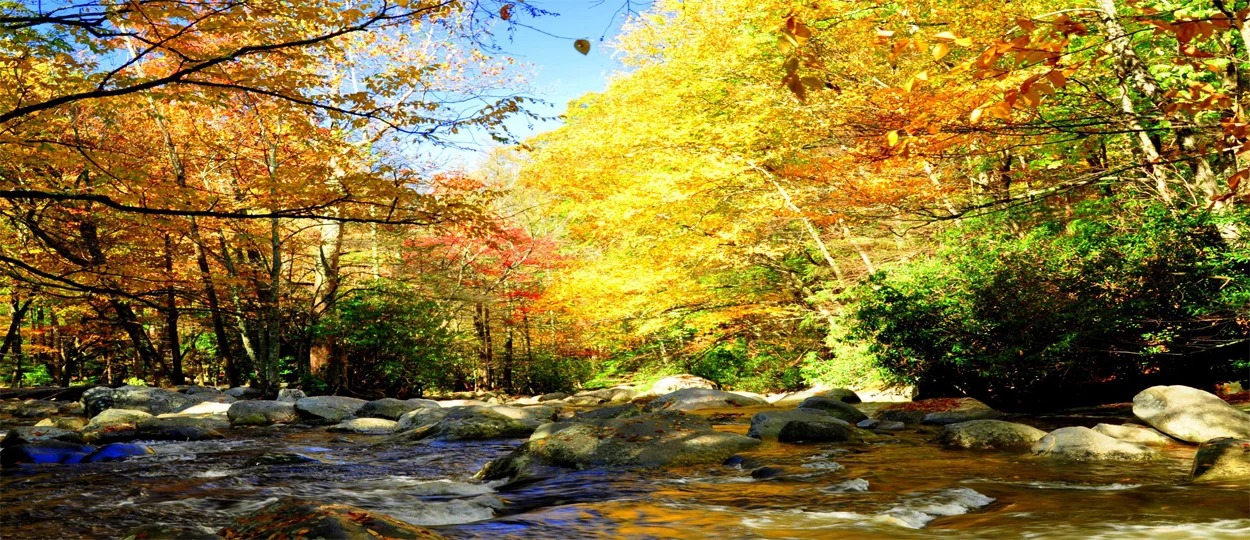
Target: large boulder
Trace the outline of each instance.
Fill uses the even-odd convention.
[[[867,415],[850,404],[842,400],[824,396],[813,396],[803,400],[799,405],[799,409],[815,409],[825,411],[830,415],[852,424],[857,423],[868,418]]]
[[[884,421],[896,421],[908,424],[921,423],[942,425],[984,419],[997,419],[1003,417],[1002,413],[973,398],[936,398],[910,402],[898,403],[881,408],[874,414],[874,418]]]
[[[298,421],[299,417],[294,403],[279,401],[254,400],[240,401],[231,404],[227,412],[227,418],[232,425],[269,425],[281,423],[292,423]]]
[[[508,414],[509,407],[458,407],[449,409],[435,422],[417,428],[401,436],[406,439],[469,440],[479,440],[529,437],[542,422],[531,419],[520,413]]]
[[[760,412],[753,416],[747,436],[760,439],[775,440],[782,442],[857,442],[862,440],[856,429],[847,422],[816,409],[795,411],[772,411]]]
[[[300,389],[288,388],[280,389],[277,397],[277,401],[295,403],[301,399],[308,397],[304,391]]]
[[[1140,444],[1162,446],[1175,441],[1155,429],[1145,426],[1132,424],[1116,425],[1101,423],[1095,426],[1092,430],[1117,439]]]
[[[430,408],[420,408],[410,411],[399,417],[398,422],[397,430],[401,431],[405,431],[432,426],[458,408],[456,407],[432,407]]]
[[[12,412],[13,416],[20,418],[47,418],[55,415],[60,412],[60,404],[56,402],[32,399],[24,401]]]
[[[775,407],[802,407],[801,403],[812,398],[822,398],[837,401],[841,401],[850,404],[860,403],[861,399],[854,391],[842,388],[814,388],[810,389],[781,395],[771,402]]]
[[[229,402],[205,401],[180,410],[176,413],[171,413],[184,416],[201,415],[226,415],[235,402],[233,401]]]
[[[717,389],[718,385],[712,381],[703,378],[688,374],[681,374],[663,378],[653,384],[648,394],[653,395],[663,395],[684,389]]]
[[[321,538],[351,540],[375,540],[379,538],[431,540],[444,538],[429,530],[362,508],[338,504],[329,504],[293,498],[288,498],[275,502],[236,520],[234,524],[222,529],[219,534],[227,538]]]
[[[1193,443],[1202,443],[1208,440],[1222,437],[1250,439],[1250,414],[1238,410],[1213,394],[1187,386],[1155,386],[1138,393],[1133,400],[1133,412],[1139,418],[1164,433],[1181,440]]]
[[[1245,480],[1250,479],[1250,440],[1229,438],[1215,438],[1207,441],[1201,445],[1195,455],[1190,475],[1191,480],[1197,482],[1217,482]]]
[[[767,405],[767,401],[763,399],[724,391],[704,388],[685,388],[668,393],[653,400],[646,405],[646,411],[672,410],[685,411],[703,409],[746,407]]]
[[[153,415],[172,413],[210,399],[213,396],[204,394],[188,395],[161,388],[127,385],[114,390],[112,398],[114,408],[145,411]]]
[[[536,397],[536,401],[540,403],[542,402],[551,401],[562,400],[570,397],[569,394],[561,392],[553,392],[551,393],[543,394]]]
[[[45,418],[36,424],[37,427],[57,427],[63,429],[77,431],[81,430],[87,424],[87,419],[77,416],[61,417]]]
[[[84,408],[84,414],[89,418],[96,416],[101,412],[108,409],[114,408],[114,389],[106,386],[99,386],[88,389],[84,392],[80,400]]]
[[[211,395],[224,395],[222,391],[214,387],[205,386],[196,384],[191,384],[182,392],[189,395],[198,395],[202,394]]]
[[[330,424],[335,424],[354,416],[367,402],[361,399],[342,396],[316,396],[300,399],[295,404],[296,411],[301,418],[311,423]]]
[[[419,399],[407,400],[401,400],[394,398],[384,398],[365,403],[355,415],[362,417],[379,418],[397,420],[406,413],[420,408],[439,407],[436,401]]]
[[[0,448],[0,466],[9,467],[24,464],[38,464],[55,463],[70,464],[83,462],[96,448],[90,445],[54,440],[45,440],[36,442]]]
[[[1161,456],[1158,451],[1140,444],[1118,440],[1085,427],[1065,427],[1048,433],[1031,446],[1032,454],[1076,461],[1143,461],[1156,459]]]
[[[254,388],[249,386],[241,386],[239,387],[234,387],[224,391],[224,394],[232,397],[238,400],[247,400],[260,399],[264,398],[264,391],[258,388]]]
[[[1027,451],[1031,449],[1034,444],[1045,436],[1046,432],[1027,425],[997,420],[974,420],[970,421],[943,425],[937,439],[938,443],[948,448],[961,449]]]
[[[721,462],[735,453],[758,446],[759,440],[739,435],[715,431],[707,420],[675,410],[629,418],[621,418],[592,422],[579,422],[549,434],[543,438],[527,442],[509,455],[490,462],[477,476],[482,479],[489,480],[534,476],[546,467],[583,468],[608,467],[659,467]]]

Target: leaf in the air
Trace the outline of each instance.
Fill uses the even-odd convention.
[[[589,41],[585,39],[577,39],[574,43],[574,47],[576,51],[584,55],[588,55],[591,49],[591,45]]]

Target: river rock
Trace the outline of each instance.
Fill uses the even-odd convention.
[[[81,431],[84,439],[89,442],[100,440],[113,440],[133,438],[137,433],[137,425],[140,421],[153,418],[152,414],[142,411],[123,409],[107,409],[91,419]]]
[[[481,440],[507,438],[520,438],[529,437],[541,423],[528,418],[522,414],[510,415],[502,413],[498,409],[513,409],[509,407],[459,407],[448,410],[444,416],[433,424],[418,428],[403,437],[410,440],[430,438],[440,440]]]
[[[560,400],[570,397],[569,394],[561,392],[554,392],[545,394],[536,397],[536,401],[541,403],[542,402]]]
[[[353,418],[327,428],[327,431],[334,432],[344,432],[364,434],[386,434],[393,433],[397,428],[399,422],[383,418]]]
[[[154,453],[149,447],[140,444],[124,443],[110,443],[102,446],[95,450],[82,461],[87,462],[103,462],[123,460],[130,457],[147,455]]]
[[[227,415],[234,402],[232,397],[221,395],[233,401],[227,402],[207,401],[192,405],[173,414],[186,416],[199,415]]]
[[[12,414],[17,417],[22,418],[46,418],[58,414],[60,410],[60,405],[56,402],[41,400],[26,400],[16,407]]]
[[[865,414],[847,402],[841,400],[823,396],[812,396],[802,401],[799,405],[799,409],[816,409],[825,411],[832,416],[853,424],[869,418]]]
[[[962,449],[1028,451],[1034,444],[1045,436],[1046,432],[1027,425],[997,420],[973,420],[971,421],[948,424],[943,427],[937,438],[938,443],[948,448]]]
[[[439,407],[437,408],[420,408],[407,412],[398,419],[397,431],[406,431],[431,426],[448,415],[455,407]]]
[[[295,404],[296,411],[302,419],[315,423],[332,424],[340,422],[355,415],[367,402],[361,399],[342,396],[316,396],[300,399]]]
[[[813,398],[824,398],[830,400],[839,401],[850,404],[860,403],[861,399],[854,391],[842,388],[813,388],[811,389],[779,395],[772,403],[775,407],[802,407],[802,403],[807,400]]]
[[[82,435],[78,432],[51,426],[25,426],[11,428],[0,442],[0,448],[51,440],[74,443],[83,443]]]
[[[87,419],[75,415],[70,417],[61,417],[45,418],[35,425],[38,427],[57,427],[63,429],[77,431],[82,429],[87,424]]]
[[[431,400],[401,400],[393,398],[384,398],[366,403],[356,414],[358,416],[396,420],[408,412],[416,409],[430,407],[439,407],[438,403]]]
[[[199,417],[189,416],[138,418],[133,424],[114,424],[105,429],[90,431],[84,430],[84,441],[92,443],[126,442],[136,440],[153,440],[192,441],[220,439],[224,437],[223,431],[227,430],[230,425],[228,421],[210,416]]]
[[[562,421],[558,422],[549,422],[538,426],[528,439],[532,441],[545,438],[557,432],[577,424],[576,422],[568,421]]]
[[[224,395],[222,391],[217,388],[195,384],[191,384],[182,392],[189,395]]]
[[[1209,440],[1201,445],[1196,452],[1190,475],[1191,480],[1197,482],[1212,482],[1235,481],[1250,479],[1250,440],[1221,437]]]
[[[310,463],[325,463],[324,461],[316,457],[300,453],[288,452],[268,452],[244,462],[246,467],[270,466],[281,465],[296,465]]]
[[[717,389],[718,385],[712,381],[703,378],[688,374],[681,374],[663,378],[653,384],[648,394],[660,396],[684,389]]]
[[[98,386],[89,389],[84,392],[80,400],[84,407],[84,413],[88,418],[96,416],[103,411],[114,407],[114,389],[106,386]]]
[[[626,418],[640,415],[644,413],[643,408],[637,404],[631,403],[577,412],[573,416],[573,420],[577,421],[594,420],[600,420],[614,418]]]
[[[580,422],[555,432],[542,439],[527,442],[506,457],[492,460],[476,477],[487,480],[534,476],[547,467],[583,468],[602,467],[659,467],[721,462],[736,453],[757,446],[760,440],[734,434],[715,431],[706,419],[676,411],[664,411],[637,417],[612,419],[594,422]]]
[[[234,387],[224,391],[224,394],[232,397],[238,400],[251,400],[265,398],[264,393],[261,389],[248,386],[241,386],[239,387]]]
[[[1002,417],[1002,413],[973,398],[937,398],[889,405],[881,408],[874,414],[874,418],[885,421],[896,421],[908,424],[921,423],[941,425],[983,419],[996,419]]]
[[[240,518],[233,524],[219,531],[219,535],[229,538],[318,538],[352,540],[375,540],[381,538],[433,540],[445,538],[436,533],[363,508],[291,498],[287,498],[273,503]]]
[[[760,412],[753,416],[747,436],[760,439],[777,440],[781,442],[838,442],[859,441],[863,439],[850,424],[823,411],[812,409],[807,411],[772,411]]]
[[[280,389],[277,397],[277,401],[295,403],[301,399],[308,397],[305,392],[299,389],[288,388]]]
[[[662,410],[674,410],[683,411],[703,409],[760,406],[767,405],[767,401],[756,397],[750,397],[730,392],[704,388],[685,388],[661,396],[653,400],[646,405],[645,409],[650,412]]]
[[[175,412],[212,398],[212,395],[188,395],[161,388],[127,385],[114,390],[113,401],[113,407],[122,409],[139,410],[155,415]]]
[[[1250,439],[1250,414],[1238,410],[1213,394],[1187,386],[1153,386],[1136,395],[1133,400],[1133,412],[1139,418],[1164,433],[1181,440],[1193,443],[1201,443],[1214,438],[1224,437]]]
[[[1113,438],[1085,427],[1064,427],[1049,433],[1036,442],[1031,448],[1032,454],[1078,461],[1142,461],[1160,458],[1159,452],[1146,446]]]
[[[294,404],[290,402],[259,400],[249,400],[232,403],[227,412],[227,418],[232,425],[269,425],[281,423],[290,423],[298,421],[299,417]]]
[[[1146,426],[1130,424],[1116,425],[1101,423],[1095,426],[1092,430],[1117,439],[1140,444],[1162,446],[1175,441],[1155,429]]]

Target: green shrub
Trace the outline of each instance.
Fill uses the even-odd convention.
[[[936,257],[874,276],[857,292],[852,314],[857,321],[856,336],[871,341],[870,351],[888,375],[899,381],[918,384],[926,395],[959,393],[997,399],[1032,400],[1086,384],[1131,381],[1147,375],[1212,369],[1232,372],[1245,354],[1201,360],[1219,365],[1197,366],[1195,354],[1216,345],[1241,342],[1243,354],[1250,307],[1250,254],[1245,243],[1222,240],[1213,217],[1204,213],[1174,214],[1163,207],[1101,202],[1079,207],[1070,218],[1042,222],[1018,234],[1008,233],[995,218],[972,223],[955,230]],[[1246,231],[1245,213],[1232,216]]]
[[[56,383],[50,374],[46,365],[40,364],[22,373],[22,385],[26,387],[52,386]]]

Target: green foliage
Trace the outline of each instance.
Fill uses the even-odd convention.
[[[419,298],[402,284],[378,280],[370,287],[338,301],[334,311],[322,323],[318,331],[335,339],[345,362],[348,385],[392,396],[421,396],[427,389],[450,387],[451,367],[457,359],[454,346],[458,336],[453,332],[437,303]]]
[[[22,385],[26,387],[52,386],[56,383],[50,374],[46,365],[40,364],[22,373]]]
[[[765,343],[751,343],[740,337],[735,339],[719,343],[687,361],[687,372],[716,382],[725,388],[756,392],[767,392],[777,390],[792,390],[802,387],[804,382],[799,363],[785,357],[780,350]]]
[[[1069,218],[1045,220],[1015,235],[997,221],[1011,216],[981,220],[954,230],[936,257],[873,276],[859,291],[853,315],[858,322],[857,336],[872,341],[870,351],[890,377],[918,385],[927,393],[962,393],[990,398],[1007,396],[1028,400],[1062,388],[1097,382],[1128,381],[1153,373],[1182,373],[1195,368],[1186,357],[1217,345],[1245,341],[1250,309],[1250,252],[1243,238],[1231,243],[1221,238],[1218,222],[1206,213],[1177,214],[1158,205],[1101,201],[1079,206]],[[1238,221],[1243,231],[1249,223],[1245,213],[1220,218]],[[1231,370],[1228,360],[1217,360],[1221,365],[1202,367]]]
[[[148,386],[145,380],[141,378],[137,377],[130,377],[124,380],[124,384],[132,386]]]
[[[826,343],[829,349],[825,355],[811,350],[804,358],[800,369],[803,379],[808,386],[824,385],[828,387],[847,388],[858,388],[883,386],[888,377],[878,365],[876,358],[872,352],[870,343],[852,336],[848,320],[842,318],[837,320],[830,330]]]
[[[532,362],[525,362],[514,368],[513,378],[516,389],[530,394],[540,394],[559,391],[570,391],[579,387],[592,376],[592,369],[590,364],[582,359],[554,354],[537,353]]]

